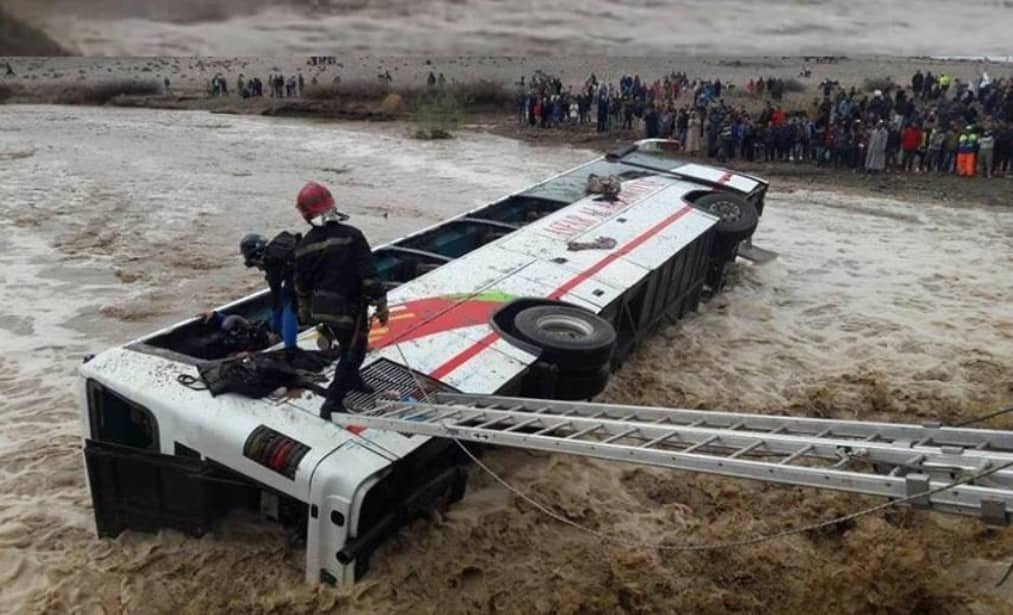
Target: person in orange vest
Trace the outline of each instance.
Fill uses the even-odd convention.
[[[976,175],[977,157],[977,136],[972,127],[968,125],[959,138],[959,142],[957,158],[957,171],[959,176],[966,177],[972,177]]]
[[[966,171],[968,151],[968,136],[965,132],[960,134],[958,142],[958,147],[956,157],[956,172],[958,176],[962,177],[966,176]]]
[[[968,127],[970,131],[968,137],[968,156],[966,160],[966,165],[965,175],[968,177],[972,177],[976,176],[977,172],[978,144],[978,135],[972,127]]]

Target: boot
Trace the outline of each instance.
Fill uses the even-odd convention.
[[[337,399],[327,399],[320,408],[320,418],[330,421],[333,413],[348,413],[341,398]]]
[[[370,395],[375,394],[375,389],[365,381],[362,377],[357,375],[354,382],[352,389],[355,391]]]

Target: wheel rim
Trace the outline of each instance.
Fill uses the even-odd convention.
[[[722,220],[728,222],[740,220],[742,214],[740,206],[736,203],[732,201],[718,201],[708,204],[707,209],[714,214],[719,216]]]
[[[541,317],[537,321],[537,325],[540,330],[557,338],[578,339],[585,338],[591,336],[594,331],[594,327],[585,320],[565,315],[549,315]]]

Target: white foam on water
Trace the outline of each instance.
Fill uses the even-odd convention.
[[[777,409],[799,402],[814,387],[874,379],[894,397],[897,410],[930,413],[941,408],[918,406],[918,394],[953,400],[954,406],[977,402],[984,411],[1005,392],[992,379],[989,372],[1009,373],[1013,347],[1013,287],[1006,264],[1013,258],[1013,211],[1009,208],[958,208],[929,204],[916,204],[830,192],[800,191],[770,196],[756,243],[782,253],[779,259],[765,266],[741,265],[737,284],[694,317],[666,332],[677,351],[649,345],[645,367],[658,360],[661,381],[692,391],[705,391],[709,403]],[[853,412],[882,410],[860,396],[856,399],[838,399],[842,410]]]

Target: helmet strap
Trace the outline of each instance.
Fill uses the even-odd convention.
[[[340,212],[336,209],[331,209],[319,216],[320,221],[324,224],[332,222],[342,222],[348,220],[348,216]]]

